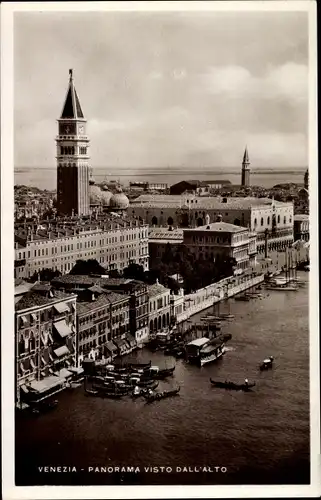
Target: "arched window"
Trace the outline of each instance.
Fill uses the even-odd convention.
[[[152,225],[157,225],[158,221],[156,216],[155,215],[152,219]]]
[[[154,332],[153,331],[153,320],[151,320],[150,323],[150,333]]]
[[[167,221],[168,223],[168,225],[173,225],[173,221],[174,222],[172,217],[169,217]]]
[[[264,224],[264,220],[262,216],[261,221],[261,226],[265,225]]]
[[[257,218],[255,218],[254,221],[254,226],[257,226]]]
[[[163,314],[162,319],[162,325],[164,329],[166,325],[166,318],[165,314]]]
[[[161,330],[162,327],[161,316],[159,316],[158,321],[158,330]]]
[[[268,215],[267,221],[267,225],[270,225],[270,218]]]
[[[289,222],[290,223],[292,223],[292,217],[290,215]]]
[[[278,215],[277,220],[278,223],[280,223],[280,215]]]
[[[60,149],[61,149],[61,155],[64,155],[64,148],[62,145]]]
[[[203,224],[203,219],[199,217],[197,220],[197,226],[202,226]]]

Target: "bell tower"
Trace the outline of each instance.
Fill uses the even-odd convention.
[[[242,164],[242,170],[241,181],[241,185],[244,187],[248,187],[250,184],[250,164],[247,147],[246,147],[244,152]]]
[[[89,140],[86,134],[86,120],[83,114],[78,96],[74,85],[73,74],[73,70],[69,69],[69,83],[66,96],[65,101],[61,115],[58,121],[58,134],[56,138],[57,148],[57,206],[58,214],[63,215],[89,215],[89,158],[88,154],[89,144]]]

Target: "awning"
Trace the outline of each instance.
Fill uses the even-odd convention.
[[[128,344],[132,347],[135,347],[136,346],[136,342],[135,338],[131,335],[129,334],[126,335],[126,340]]]
[[[60,378],[64,378],[66,379],[72,376],[72,373],[68,370],[66,368],[62,368],[59,373],[60,374],[58,374]]]
[[[61,313],[68,312],[69,310],[69,308],[67,304],[63,302],[62,303],[58,303],[54,304],[54,307],[57,312],[61,314]]]
[[[67,346],[65,345],[58,348],[53,351],[54,352],[56,356],[60,357],[66,354],[69,354],[70,352]]]
[[[71,367],[70,366],[69,371],[75,373],[80,374],[84,373],[84,369],[81,367]]]
[[[108,341],[106,345],[107,349],[112,353],[118,350],[117,349],[117,348],[113,342],[109,341]]]
[[[31,389],[39,393],[45,392],[46,391],[50,389],[63,384],[63,380],[60,378],[56,376],[50,376],[38,381],[32,381],[29,386]]]
[[[114,341],[116,345],[117,345],[121,352],[122,351],[129,348],[128,347],[128,346],[126,342],[124,341],[126,340],[120,339],[115,339]]]
[[[54,322],[54,326],[62,338],[66,337],[72,334],[72,330],[71,329],[67,324],[65,320],[59,320],[61,321]]]
[[[28,322],[26,316],[21,316],[21,321],[22,319],[23,324],[27,324]]]

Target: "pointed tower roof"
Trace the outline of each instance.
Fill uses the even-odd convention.
[[[73,76],[73,71],[71,68],[69,71],[70,78],[69,79],[69,85],[61,117],[61,119],[76,119],[78,118],[83,119],[84,117],[80,104],[80,102],[74,85]]]
[[[247,146],[246,145],[243,157],[243,163],[250,163],[249,158]]]

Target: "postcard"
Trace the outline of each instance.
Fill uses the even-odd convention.
[[[252,2],[45,2],[4,3],[1,10],[2,204],[2,352],[3,489],[5,500],[60,498],[122,498],[311,497],[320,495],[320,454],[318,260],[316,5],[312,1]]]

